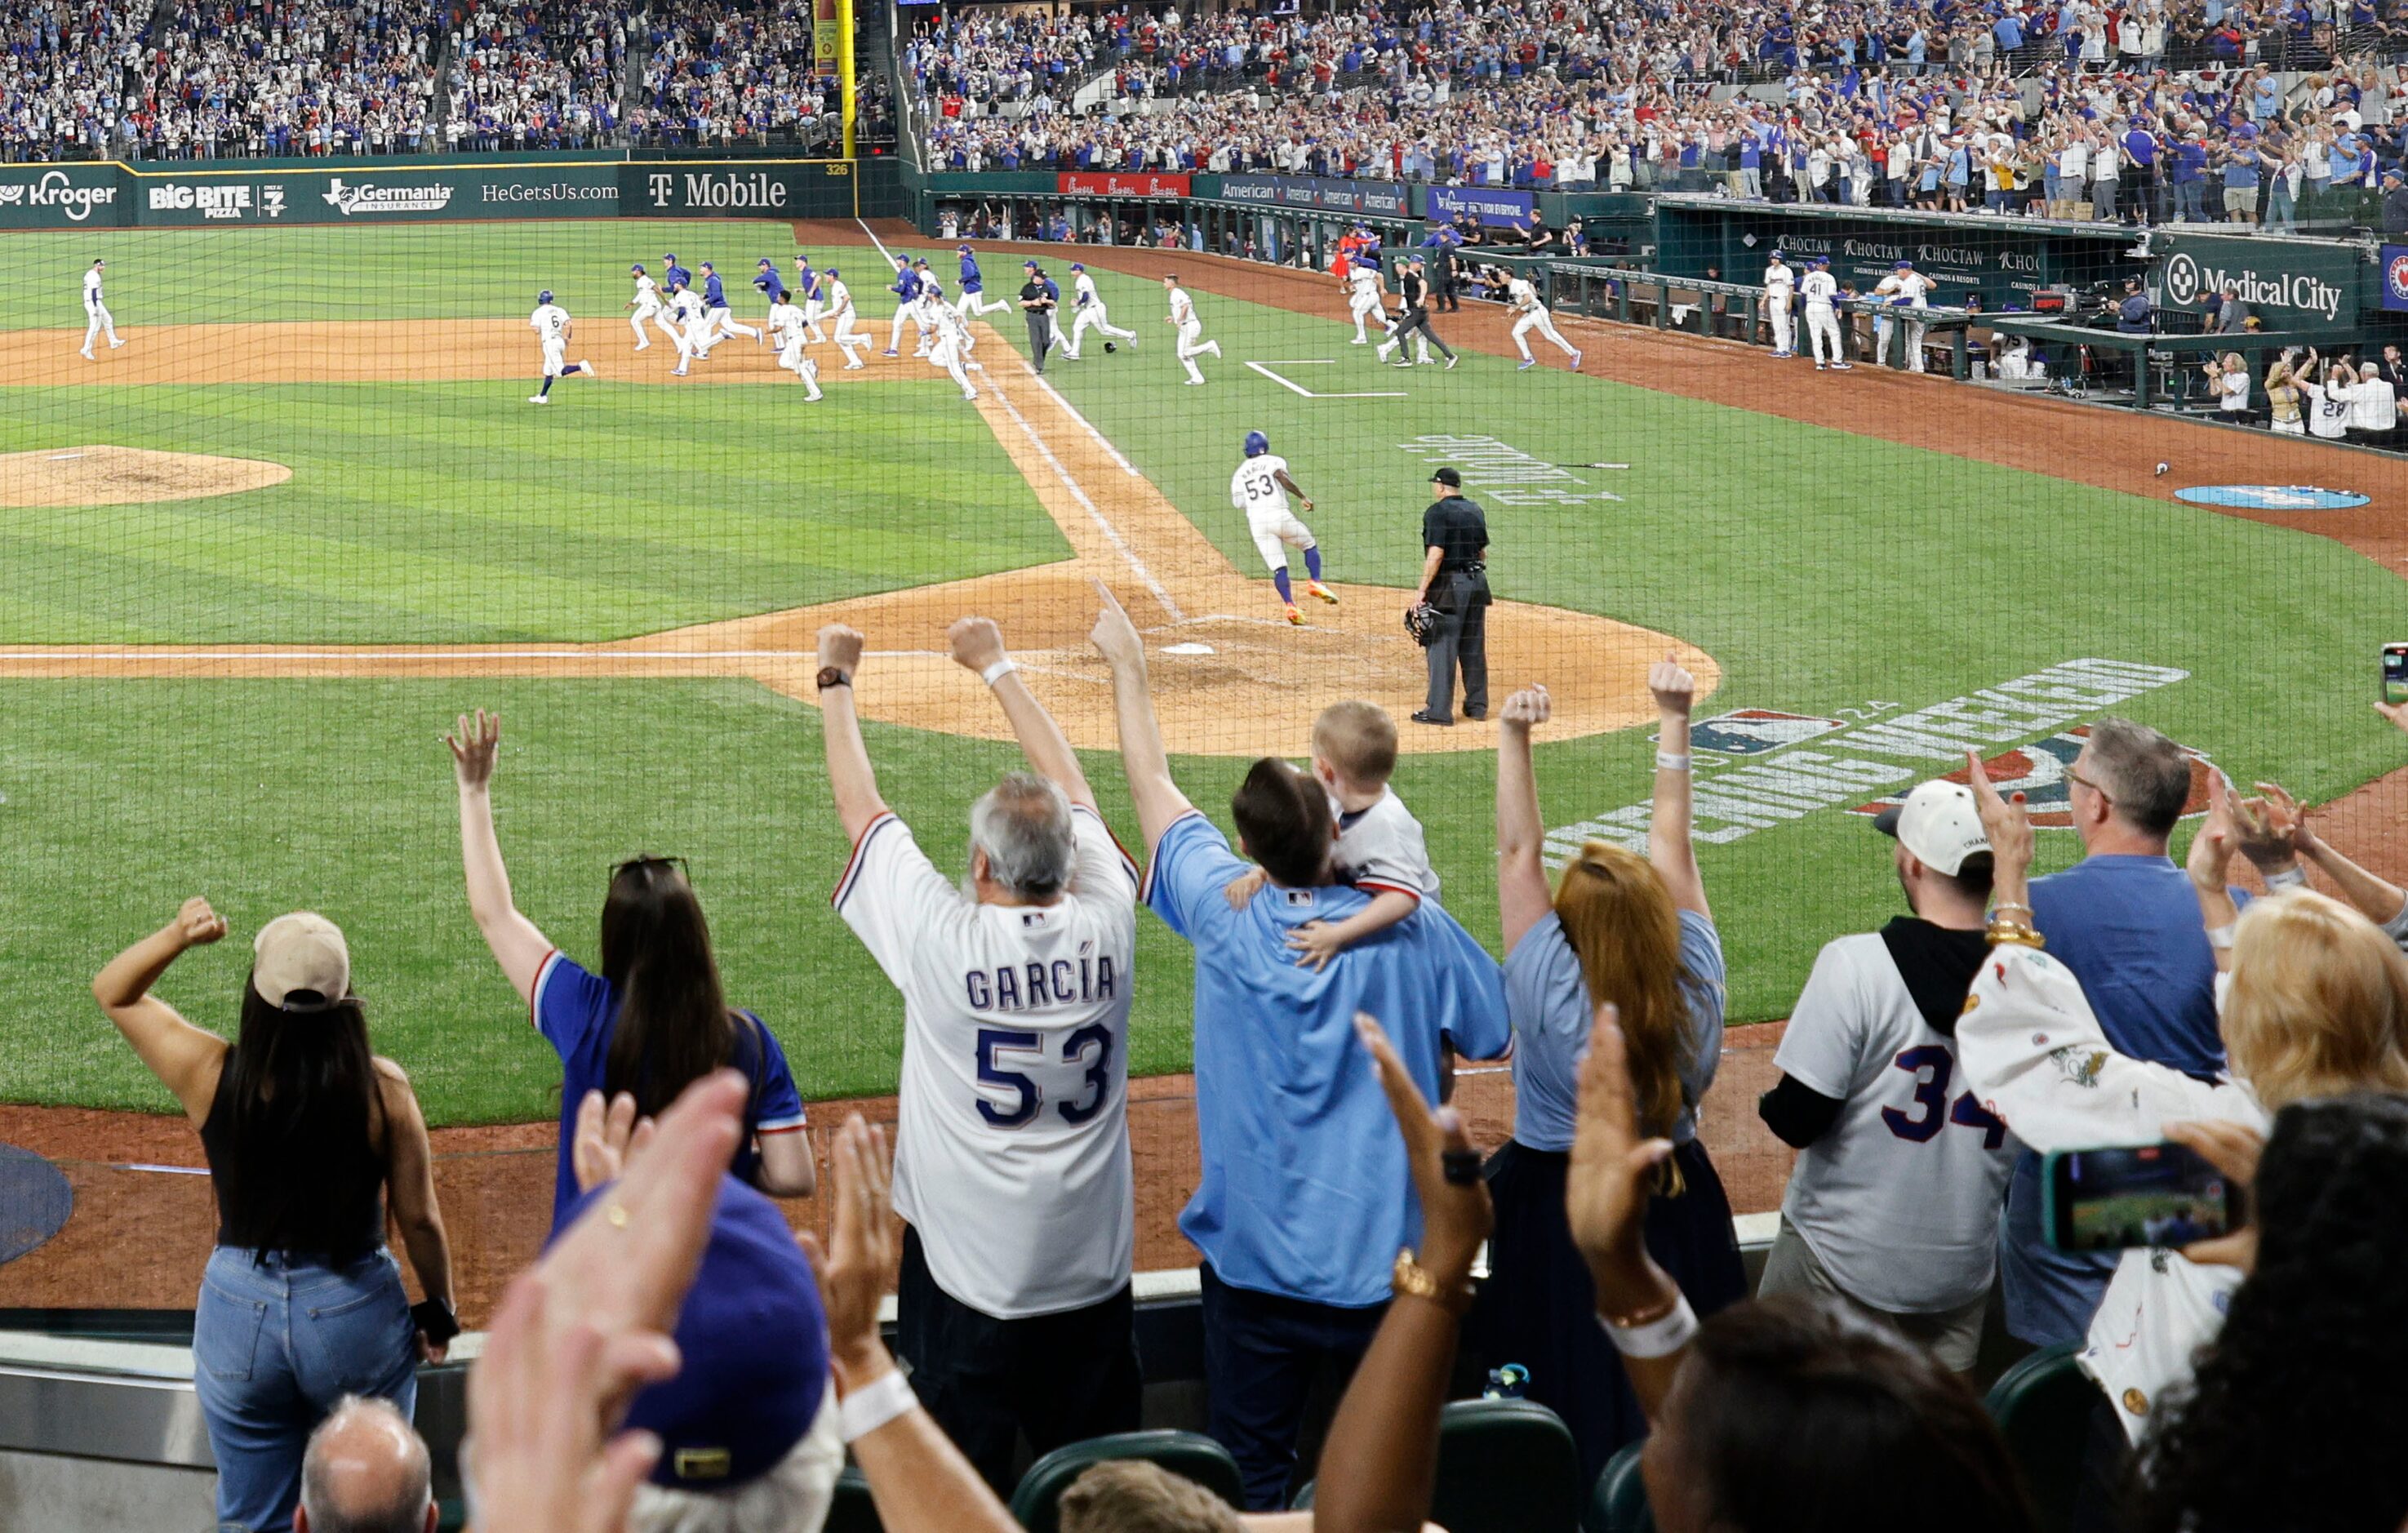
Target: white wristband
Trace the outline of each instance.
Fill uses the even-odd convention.
[[[2308,879],[2304,869],[2295,864],[2292,867],[2277,872],[2264,875],[2264,881],[2270,892],[2308,887]]]
[[[1685,1295],[1681,1295],[1671,1311],[1658,1320],[1626,1328],[1614,1325],[1600,1314],[1599,1323],[1612,1346],[1625,1356],[1645,1359],[1667,1357],[1685,1347],[1698,1332],[1700,1325]]]
[[[916,1408],[918,1403],[906,1376],[898,1369],[887,1373],[862,1388],[848,1393],[839,1402],[839,1427],[841,1439],[848,1446]]]
[[[1656,766],[1659,770],[1686,771],[1691,768],[1691,756],[1687,753],[1677,753],[1659,750],[1656,754]]]
[[[982,669],[982,678],[984,683],[992,687],[1004,676],[1019,670],[1016,662],[1007,656]]]
[[[2205,936],[2212,950],[2228,951],[2234,947],[2237,923],[2229,923],[2220,926],[2207,928]]]

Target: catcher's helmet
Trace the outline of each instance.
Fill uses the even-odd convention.
[[[1258,430],[1248,432],[1242,443],[1244,455],[1249,458],[1268,452],[1269,444],[1267,435]]]

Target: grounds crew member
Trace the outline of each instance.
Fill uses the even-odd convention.
[[[1046,356],[1054,342],[1054,314],[1058,302],[1058,290],[1042,273],[1037,262],[1031,259],[1023,264],[1026,278],[1019,293],[1019,304],[1026,317],[1031,359],[1036,372],[1042,375]]]
[[[1453,694],[1455,672],[1459,663],[1464,684],[1464,716],[1476,721],[1486,718],[1488,699],[1484,643],[1485,611],[1493,600],[1484,569],[1488,533],[1481,508],[1461,494],[1461,475],[1455,467],[1440,467],[1430,482],[1437,498],[1425,512],[1423,537],[1426,559],[1415,605],[1426,604],[1436,610],[1436,620],[1427,643],[1428,685],[1426,707],[1411,715],[1416,723],[1439,725],[1454,724]]]

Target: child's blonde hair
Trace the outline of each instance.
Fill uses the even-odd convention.
[[[1377,704],[1349,699],[1330,705],[1319,714],[1312,728],[1312,746],[1314,755],[1328,765],[1348,785],[1366,790],[1383,786],[1394,772],[1398,752],[1398,734],[1392,717]]]

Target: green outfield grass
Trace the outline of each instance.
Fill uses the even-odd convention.
[[[2084,656],[2182,667],[2192,674],[2124,705],[2247,779],[2277,774],[2303,796],[2330,798],[2398,763],[2400,742],[2367,710],[2375,647],[2408,623],[2397,577],[2326,539],[1616,384],[1469,355],[1455,371],[1379,369],[1340,325],[1197,294],[1208,332],[1225,345],[1205,390],[1181,387],[1158,284],[1098,273],[1116,321],[1141,331],[1142,348],[1050,367],[1048,378],[1243,571],[1259,566],[1226,489],[1245,430],[1265,429],[1317,504],[1311,519],[1339,581],[1410,586],[1432,453],[1402,451],[1418,437],[1490,436],[1543,462],[1625,461],[1629,469],[1574,471],[1620,500],[1512,507],[1487,489],[1498,592],[1674,632],[1717,657],[1725,683],[1701,714],[1751,707],[1808,715],[1904,712]],[[220,900],[242,933],[293,905],[322,908],[351,930],[380,1041],[411,1068],[437,1122],[544,1117],[558,1075],[466,917],[442,724],[480,701],[511,719],[500,812],[522,905],[571,953],[589,958],[606,869],[638,848],[691,858],[736,996],[773,1023],[814,1096],[893,1087],[900,1007],[824,902],[845,853],[825,797],[815,711],[742,681],[0,681],[0,817],[19,874],[0,882],[0,1098],[165,1108],[83,992],[97,964],[197,891]],[[0,452],[86,441],[277,458],[296,469],[287,485],[213,500],[85,511],[0,510],[0,642],[595,639],[1059,559],[1066,547],[989,432],[931,381],[839,390],[807,413],[790,385],[674,391],[570,380],[548,412],[520,406],[524,384],[1,389]],[[740,280],[760,254],[792,254],[783,226],[596,223],[12,236],[0,272],[0,315],[15,325],[72,323],[75,273],[108,253],[120,321],[523,315],[538,284],[607,322],[633,259],[711,257]],[[1835,806],[1700,852],[1731,961],[1733,1021],[1784,1015],[1819,942],[1899,909],[1882,840]],[[1495,943],[1489,757],[1408,757],[1397,785],[1427,824],[1449,909]],[[958,861],[968,802],[1016,752],[992,743],[882,727],[872,735],[888,794],[943,867]],[[1541,801],[1554,826],[1644,801],[1651,746],[1635,729],[1541,750]],[[1161,1072],[1188,1063],[1184,947],[1147,919],[1132,1066]],[[180,966],[165,992],[205,1024],[226,1024],[244,956],[233,943]],[[1223,822],[1238,763],[1178,762],[1191,795]],[[874,255],[852,250],[838,261],[883,341]],[[1402,391],[1402,398],[1307,399],[1240,365],[1252,356],[1319,393]],[[1114,824],[1135,844],[1114,762],[1089,762]],[[1974,438],[1981,396],[1931,391]],[[989,288],[1015,285],[1016,259],[993,258]],[[2071,833],[2048,832],[2043,859],[2071,860]]]

